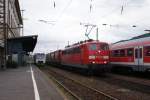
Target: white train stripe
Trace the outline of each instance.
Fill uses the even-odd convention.
[[[125,65],[137,65],[133,62],[109,62],[112,64],[119,64],[122,65],[120,64]]]
[[[150,66],[150,63],[144,63],[145,66]]]

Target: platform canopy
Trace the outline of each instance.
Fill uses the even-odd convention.
[[[8,52],[10,53],[14,53],[15,52],[16,53],[21,51],[28,52],[32,52],[34,49],[37,42],[37,37],[39,36],[35,35],[31,35],[33,36],[24,36],[20,37],[10,38],[7,40],[8,46]]]

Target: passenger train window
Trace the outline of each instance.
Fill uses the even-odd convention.
[[[138,58],[138,49],[135,49],[135,58]]]
[[[123,49],[121,50],[120,51],[120,56],[125,56],[125,50]]]
[[[127,56],[133,56],[133,48],[129,48],[128,50],[127,48]]]
[[[150,51],[149,49],[146,53],[146,56],[150,56]]]
[[[140,48],[139,51],[139,58],[142,58],[142,48]]]
[[[142,58],[142,48],[137,48],[139,49],[135,49],[135,58]]]
[[[115,50],[111,51],[111,56],[114,57],[115,55],[114,51]]]
[[[91,44],[89,47],[90,50],[97,50],[97,45],[95,44]]]
[[[144,55],[146,56],[150,56],[150,46],[146,46],[148,47],[144,47],[144,52],[145,50]]]
[[[119,56],[119,50],[113,50],[112,52],[112,56],[117,57]]]

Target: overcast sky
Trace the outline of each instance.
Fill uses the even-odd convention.
[[[25,10],[23,14],[24,22],[24,35],[38,35],[38,41],[35,49],[34,52],[42,52],[46,53],[58,49],[62,49],[67,45],[69,40],[69,44],[75,43],[79,41],[87,39],[86,35],[85,37],[85,32],[86,28],[82,25],[79,24],[82,23],[88,23],[93,24],[98,26],[99,30],[99,40],[111,43],[121,40],[128,39],[134,36],[140,35],[145,33],[144,30],[146,29],[150,29],[150,12],[149,14],[150,6],[150,0],[19,0],[20,2],[21,9]],[[96,39],[96,31],[95,27],[90,34],[89,37],[93,39]],[[138,27],[133,27],[131,26],[135,25]],[[107,24],[108,25],[103,25],[103,24]],[[90,6],[91,4],[91,8],[90,10]],[[45,20],[43,21],[40,20]]]

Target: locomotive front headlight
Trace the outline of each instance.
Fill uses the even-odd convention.
[[[107,64],[107,61],[104,61],[104,64]]]
[[[109,56],[103,56],[103,59],[109,59]]]
[[[94,60],[92,63],[95,64]]]
[[[98,52],[100,53],[102,51],[99,50]]]
[[[97,57],[93,55],[88,57],[90,58],[88,59],[95,59]]]

